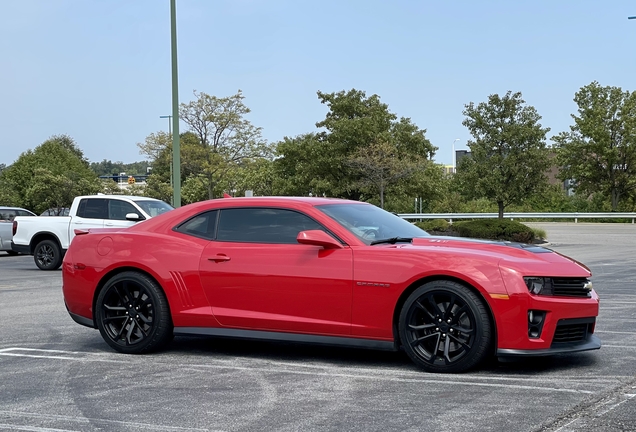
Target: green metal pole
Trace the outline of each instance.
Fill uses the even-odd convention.
[[[171,26],[171,52],[172,74],[172,115],[173,125],[172,129],[173,145],[173,161],[172,165],[173,181],[173,205],[176,209],[181,206],[181,187],[180,154],[179,121],[178,81],[177,54],[177,40],[176,17],[176,0],[170,0]]]
[[[173,165],[174,157],[174,149],[173,152],[173,158],[171,158],[170,165],[170,184],[174,191]],[[169,136],[172,137],[172,125],[171,127],[172,116],[168,116],[169,122]],[[171,204],[174,206],[174,194],[173,197]]]

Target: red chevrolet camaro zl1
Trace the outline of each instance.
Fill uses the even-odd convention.
[[[396,350],[402,348],[418,366],[430,372],[458,372],[473,368],[489,356],[544,355],[599,349],[601,341],[593,334],[600,301],[590,282],[591,273],[583,264],[547,249],[531,245],[432,236],[397,216],[366,203],[324,198],[263,197],[212,200],[188,205],[127,228],[78,231],[63,261],[63,293],[69,313],[77,323],[98,329],[106,342],[121,353],[145,353],[167,345],[175,333],[316,343]]]

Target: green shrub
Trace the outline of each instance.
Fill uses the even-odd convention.
[[[478,220],[457,222],[453,225],[453,229],[457,231],[461,237],[465,237],[498,240],[504,240],[525,243],[530,243],[534,241],[535,237],[535,232],[529,227],[519,222],[506,219],[480,219]]]
[[[540,228],[531,228],[534,233],[535,240],[536,239],[547,239],[547,234],[545,230]]]
[[[433,232],[441,232],[445,231],[449,228],[450,224],[444,219],[433,219],[420,222],[416,222],[415,225],[422,229],[426,231]]]

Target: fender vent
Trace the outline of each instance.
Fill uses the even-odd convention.
[[[194,307],[194,303],[191,298],[189,292],[182,275],[180,272],[171,271],[170,274],[174,283],[183,307],[186,308]]]

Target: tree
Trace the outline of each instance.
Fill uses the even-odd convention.
[[[636,191],[636,93],[622,90],[618,87],[602,87],[595,81],[579,90],[575,95],[574,100],[578,106],[578,115],[573,114],[574,123],[570,128],[570,132],[562,132],[551,139],[556,142],[557,159],[561,168],[560,177],[564,179],[575,179],[575,191],[587,194],[598,192],[610,197],[612,211],[616,211],[620,203]]]
[[[358,148],[347,160],[347,164],[357,170],[358,170],[360,179],[358,181],[362,188],[370,188],[379,194],[380,207],[384,209],[384,196],[388,187],[396,183],[400,180],[411,175],[416,171],[424,168],[427,160],[419,158],[414,159],[407,154],[400,153],[396,146],[386,141],[378,141],[366,146]]]
[[[22,153],[16,162],[2,172],[1,186],[10,190],[9,194],[17,205],[40,212],[46,209],[53,202],[57,203],[56,207],[69,207],[75,195],[90,194],[95,193],[101,190],[101,185],[96,175],[89,167],[88,161],[72,138],[66,135],[59,135],[52,137],[34,149]]]
[[[132,175],[143,175],[147,173],[147,167],[150,166],[149,161],[142,161],[130,163],[124,163],[120,161],[114,162],[110,160],[104,159],[100,162],[91,162],[90,167],[98,176],[118,174],[122,172]]]
[[[243,162],[270,155],[270,149],[266,142],[261,135],[261,128],[256,127],[243,117],[251,111],[243,102],[244,97],[239,89],[236,95],[220,98],[201,92],[194,92],[195,100],[188,103],[181,104],[180,111],[180,117],[188,125],[191,132],[197,136],[201,146],[206,150],[201,172],[207,181],[208,198],[212,199],[215,195],[215,188],[231,170],[240,166]]]
[[[33,173],[33,183],[26,191],[24,199],[36,213],[40,213],[49,208],[60,208],[69,207],[76,196],[95,193],[100,190],[100,182],[94,178],[76,176],[71,173],[66,175],[58,174],[53,174],[50,170],[43,168],[36,168]]]
[[[520,92],[514,93],[508,91],[504,97],[494,94],[489,96],[488,101],[476,105],[472,102],[465,106],[463,113],[466,117],[462,124],[468,128],[473,138],[468,143],[472,157],[463,159],[458,167],[456,175],[466,191],[476,197],[483,196],[496,203],[498,208],[499,218],[503,218],[504,208],[510,204],[520,203],[528,196],[539,191],[547,185],[547,177],[545,173],[548,167],[548,157],[545,139],[549,128],[543,128],[539,122],[541,118],[534,107],[526,105]]]
[[[169,202],[172,200],[172,141],[168,133],[163,132],[149,134],[144,143],[138,143],[141,153],[152,158],[152,173],[148,176],[145,193],[149,196]],[[191,132],[185,132],[180,135],[180,146],[181,176],[182,188],[186,188],[182,193],[182,204],[186,204],[207,198],[207,182],[204,189],[205,194],[198,195],[189,190],[192,184],[187,184],[190,177],[203,175],[204,166],[208,151],[201,145],[197,136]]]
[[[286,193],[324,195],[360,200],[373,190],[373,194],[378,193],[383,201],[386,189],[418,171],[409,168],[397,176],[397,166],[388,174],[387,167],[391,162],[380,163],[378,152],[386,151],[396,156],[401,161],[423,161],[431,158],[436,149],[425,137],[425,130],[421,130],[407,118],[398,119],[397,115],[389,111],[388,105],[381,102],[378,95],[367,97],[365,92],[354,89],[335,93],[317,92],[320,102],[329,106],[325,119],[315,125],[323,131],[291,138],[286,138],[276,146],[278,158],[274,161],[275,171],[281,179],[274,183]],[[371,173],[359,168],[370,163],[373,158],[375,171]],[[378,175],[380,171],[384,172],[379,180]]]
[[[275,157],[273,162],[274,178],[274,190],[276,194],[285,195],[306,196],[310,194],[317,195],[328,194],[332,196],[336,196],[332,191],[331,182],[327,179],[324,170],[330,169],[332,163],[337,163],[333,154],[326,153],[326,144],[320,141],[315,133],[308,133],[292,138],[286,137],[275,145]]]
[[[421,130],[407,118],[398,119],[397,115],[389,111],[388,105],[381,102],[378,94],[367,97],[365,92],[354,89],[347,92],[329,93],[318,92],[320,102],[330,107],[325,119],[315,125],[320,128],[325,128],[326,132],[318,133],[319,139],[325,143],[325,149],[320,152],[322,165],[323,178],[329,182],[334,192],[339,196],[358,200],[362,193],[358,186],[370,183],[370,178],[350,164],[351,158],[359,157],[363,148],[383,142],[399,148],[402,154],[410,154],[419,158],[431,158],[436,149],[425,137],[425,130]]]

